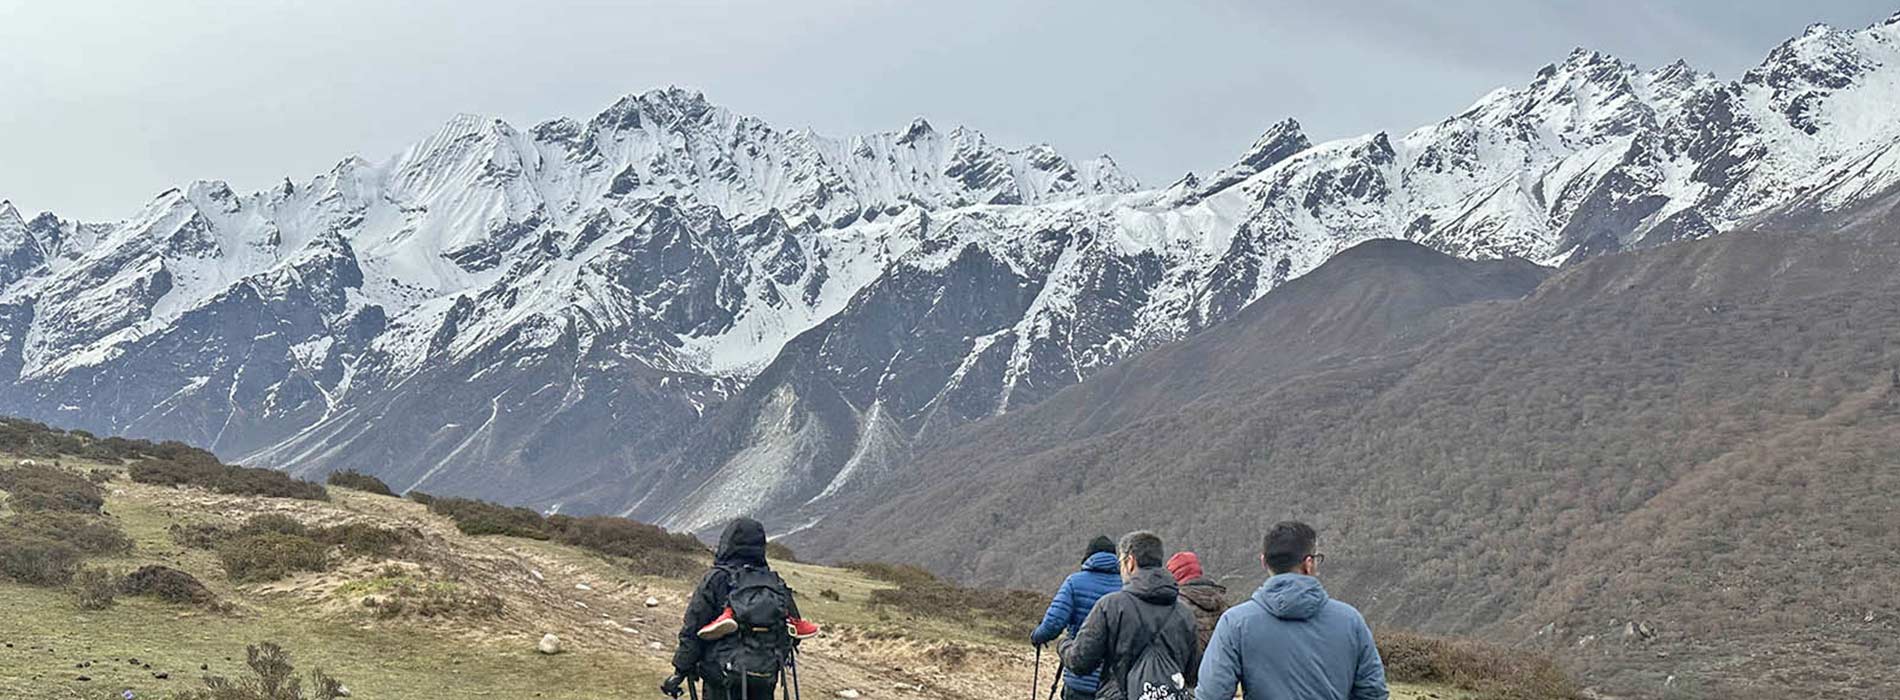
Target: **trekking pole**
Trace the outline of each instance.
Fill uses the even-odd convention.
[[[1034,671],[1032,674],[1032,682],[1030,700],[1034,700],[1037,694],[1037,691],[1040,686],[1039,678],[1040,664],[1040,660],[1042,653],[1042,645],[1038,644],[1035,647],[1035,656]]]
[[[1061,683],[1063,672],[1066,666],[1059,653],[1057,656],[1058,663],[1058,667],[1053,677],[1048,696],[1049,700],[1054,700],[1059,684]]]
[[[791,658],[791,675],[793,695],[794,700],[802,700],[802,688],[800,684],[798,670],[797,651],[795,646]]]
[[[698,688],[698,679],[694,678],[688,678],[686,683],[689,695],[692,700],[700,700]]]

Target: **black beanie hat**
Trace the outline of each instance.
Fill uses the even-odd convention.
[[[1089,544],[1088,548],[1083,557],[1084,561],[1096,553],[1108,553],[1113,554],[1116,550],[1116,545],[1111,539],[1106,536],[1096,536]]]

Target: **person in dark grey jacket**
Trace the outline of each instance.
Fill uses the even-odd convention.
[[[1086,674],[1102,669],[1098,698],[1105,700],[1125,700],[1124,686],[1129,666],[1135,662],[1142,647],[1152,642],[1157,652],[1172,654],[1182,674],[1179,685],[1190,688],[1195,685],[1201,654],[1193,613],[1178,600],[1178,586],[1169,571],[1163,567],[1164,548],[1158,536],[1141,530],[1124,536],[1117,547],[1124,584],[1121,591],[1104,596],[1096,604],[1075,637],[1062,643],[1061,660],[1074,672]]]
[[[1273,575],[1244,603],[1232,607],[1220,618],[1202,660],[1195,700],[1233,700],[1237,684],[1247,699],[1299,698],[1305,700],[1387,700],[1388,694],[1383,666],[1370,631],[1357,609],[1329,597],[1315,576],[1323,556],[1316,551],[1317,535],[1309,525],[1291,521],[1277,524],[1265,538],[1262,559]]]

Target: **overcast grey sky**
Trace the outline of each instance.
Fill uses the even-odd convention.
[[[241,190],[259,189],[287,176],[302,180],[355,153],[377,161],[426,136],[457,111],[498,115],[522,127],[556,116],[589,117],[622,94],[673,84],[701,89],[715,102],[781,126],[839,135],[900,128],[914,116],[977,128],[1006,146],[1047,141],[1075,157],[1107,153],[1150,186],[1227,164],[1272,122],[1294,115],[1316,139],[1411,128],[1447,116],[1497,86],[1520,84],[1577,45],[1605,51],[1647,67],[1683,58],[1728,80],[1759,61],[1770,48],[1814,21],[1860,28],[1900,10],[1897,2],[1756,0],[1546,2],[1425,0],[1166,2],[979,0],[928,3],[809,0],[765,2],[523,2],[344,0],[301,2],[0,0],[0,199],[11,199],[27,214],[43,210],[86,219],[123,218],[164,189],[198,178],[226,179]]]

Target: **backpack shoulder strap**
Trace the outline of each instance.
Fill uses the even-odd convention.
[[[1136,599],[1134,612],[1138,625],[1138,635],[1134,638],[1142,640],[1138,646],[1132,648],[1130,654],[1123,664],[1125,669],[1138,661],[1142,654],[1158,640],[1162,644],[1164,649],[1170,648],[1164,635],[1166,628],[1165,624],[1159,625],[1151,625],[1141,610],[1151,605]],[[1169,610],[1174,613],[1179,605],[1178,601]]]

